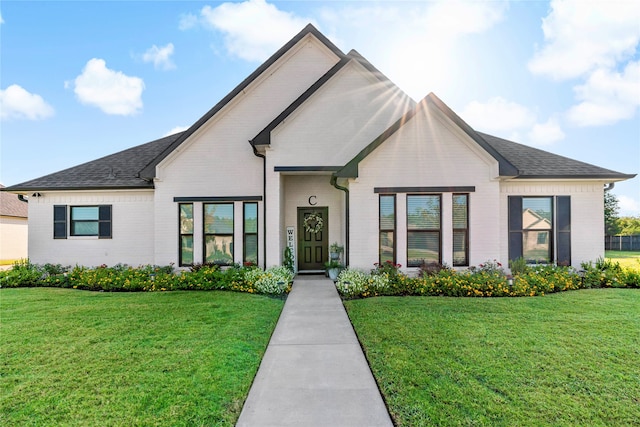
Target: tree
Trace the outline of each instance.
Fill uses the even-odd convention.
[[[617,197],[609,191],[604,191],[604,203],[605,235],[616,235],[620,232],[620,228],[618,224],[618,213],[619,209]]]
[[[632,235],[640,235],[640,216],[634,217],[629,216],[627,217],[622,217],[617,220],[617,223],[619,227],[619,234],[627,236]]]

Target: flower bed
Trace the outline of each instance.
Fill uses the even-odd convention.
[[[522,266],[513,277],[507,275],[497,261],[490,261],[475,267],[460,271],[455,271],[445,266],[424,266],[419,277],[410,277],[400,271],[400,265],[391,263],[375,264],[375,268],[370,272],[351,269],[344,270],[339,276],[335,286],[344,298],[355,298],[382,295],[411,295],[434,296],[479,297],[511,297],[544,295],[550,293],[584,288],[603,287],[621,287],[640,288],[640,271],[625,269],[616,264],[608,261],[599,260],[595,263],[584,263],[580,272],[572,268],[549,265],[532,267]]]
[[[39,265],[24,261],[15,264],[11,270],[0,272],[0,287],[58,287],[100,291],[123,292],[149,291],[198,290],[228,290],[242,292],[280,295],[290,292],[293,275],[287,268],[275,267],[264,271],[256,267],[248,266],[234,266],[225,270],[213,265],[196,266],[189,271],[175,272],[172,266],[144,266],[136,267],[120,264],[110,267],[105,265],[95,268],[89,268],[81,266],[69,267],[49,264]]]

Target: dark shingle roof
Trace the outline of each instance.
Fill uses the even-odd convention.
[[[183,133],[181,132],[95,160],[32,180],[8,187],[3,190],[12,191],[53,190],[100,189],[118,189],[153,188],[153,181],[140,178],[140,172],[171,144],[179,138]]]
[[[421,109],[429,105],[433,105],[462,130],[482,148],[499,162],[499,176],[523,179],[593,179],[622,180],[634,178],[636,174],[625,174],[582,162],[524,145],[476,131],[465,122],[434,94],[430,93],[412,110],[407,113],[385,131],[333,176],[340,177],[357,177],[359,163],[411,119]]]
[[[551,179],[555,178],[560,179],[632,179],[636,174],[625,174],[562,156],[528,146],[483,133],[477,132],[483,139],[506,159],[518,169],[518,178],[526,178],[531,179],[540,178]]]
[[[28,208],[27,203],[23,202],[19,200],[17,195],[7,193],[3,192],[0,192],[0,215],[5,216],[21,218],[27,218],[28,214]],[[2,185],[0,185],[0,189],[6,188]]]

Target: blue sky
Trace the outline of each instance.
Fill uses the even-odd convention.
[[[532,1],[524,2],[478,1],[414,2],[396,1],[308,2],[251,0],[241,2],[139,1],[81,2],[4,1],[0,5],[0,182],[12,185],[162,137],[192,124],[310,21],[345,52],[355,49],[417,101],[432,91],[470,124],[478,130],[625,173],[640,173],[640,1]],[[615,185],[622,215],[640,215],[640,177]]]

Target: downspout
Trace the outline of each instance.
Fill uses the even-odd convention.
[[[346,197],[345,206],[345,260],[345,265],[349,267],[349,242],[350,230],[349,223],[350,225],[349,217],[349,199],[350,201],[349,192],[349,188],[341,186],[337,184],[337,177],[334,175],[332,175],[331,180],[331,185],[337,189],[345,192],[345,199]]]
[[[17,197],[18,195],[18,200],[20,200],[22,202],[28,203],[28,198],[27,200],[23,194],[18,194]]]
[[[605,184],[604,189],[605,192],[607,192],[613,189],[615,185],[614,181],[609,183]]]
[[[254,155],[263,159],[263,215],[263,269],[267,270],[266,269],[267,246],[266,231],[266,156],[258,152],[256,147],[250,139],[249,142],[252,148]]]

